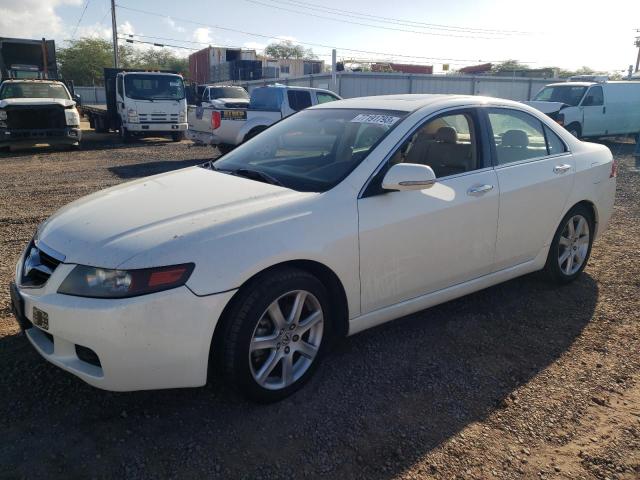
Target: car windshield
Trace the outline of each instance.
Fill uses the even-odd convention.
[[[29,82],[12,82],[10,83],[5,83],[0,90],[0,99],[21,98],[51,98],[68,100],[70,97],[67,90],[62,84]]]
[[[225,98],[247,99],[250,97],[247,93],[243,88],[231,87],[219,87],[215,88],[210,88],[210,99]]]
[[[540,101],[559,102],[572,106],[578,105],[584,94],[587,88],[586,86],[565,85],[567,86],[549,86],[544,88],[535,96],[534,100]]]
[[[133,99],[142,100],[182,100],[185,96],[184,86],[182,78],[178,76],[172,75],[134,74],[136,75],[125,75],[124,83],[126,96]]]
[[[345,178],[400,121],[408,113],[400,111],[348,109],[333,108],[329,109],[306,110],[286,118],[224,156],[213,165],[214,169],[280,185],[294,190],[322,192],[332,188]]]

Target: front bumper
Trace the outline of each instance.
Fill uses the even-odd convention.
[[[34,145],[43,143],[53,145],[61,144],[72,145],[78,144],[81,140],[82,134],[81,129],[77,127],[68,127],[57,129],[0,129],[0,146],[21,145]]]
[[[223,310],[235,291],[202,297],[198,297],[185,286],[163,292],[126,299],[94,299],[69,296],[56,293],[61,282],[75,265],[60,264],[42,288],[36,289],[17,287],[18,302],[22,302],[23,315],[19,322],[30,342],[45,359],[98,388],[115,391],[124,391],[203,386],[206,382],[210,346],[214,329]],[[98,365],[79,358],[77,347],[91,349],[99,359]],[[48,330],[34,325],[34,308],[48,315]],[[16,278],[20,278],[20,262]]]
[[[125,124],[125,128],[131,133],[136,134],[150,135],[154,134],[159,135],[168,135],[187,131],[188,125],[185,121],[185,123],[129,123]]]

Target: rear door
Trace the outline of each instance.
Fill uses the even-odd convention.
[[[494,164],[500,191],[500,204],[496,246],[495,269],[500,270],[532,260],[540,253],[558,226],[573,185],[575,168],[574,160],[563,141],[537,118],[519,110],[504,108],[493,108],[484,110],[491,130]]]
[[[589,88],[581,103],[581,107],[583,114],[583,119],[582,136],[599,136],[608,134],[608,121],[607,109],[604,96],[603,87],[599,85]]]

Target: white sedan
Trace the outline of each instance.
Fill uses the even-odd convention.
[[[470,96],[402,95],[350,99],[312,107],[280,122],[217,161],[128,183],[90,195],[63,208],[40,226],[16,267],[16,283],[11,285],[13,307],[30,343],[49,361],[97,387],[117,391],[202,386],[213,369],[219,369],[245,394],[258,401],[274,401],[292,393],[312,375],[331,341],[542,268],[554,282],[572,282],[586,267],[593,241],[604,231],[613,210],[617,167],[607,147],[579,141],[536,109],[508,100]]]

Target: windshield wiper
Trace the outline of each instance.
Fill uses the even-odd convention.
[[[266,173],[261,171],[243,168],[242,168],[230,171],[230,173],[257,181],[261,181],[267,183],[279,186],[283,186],[282,182],[281,182],[272,176]]]

